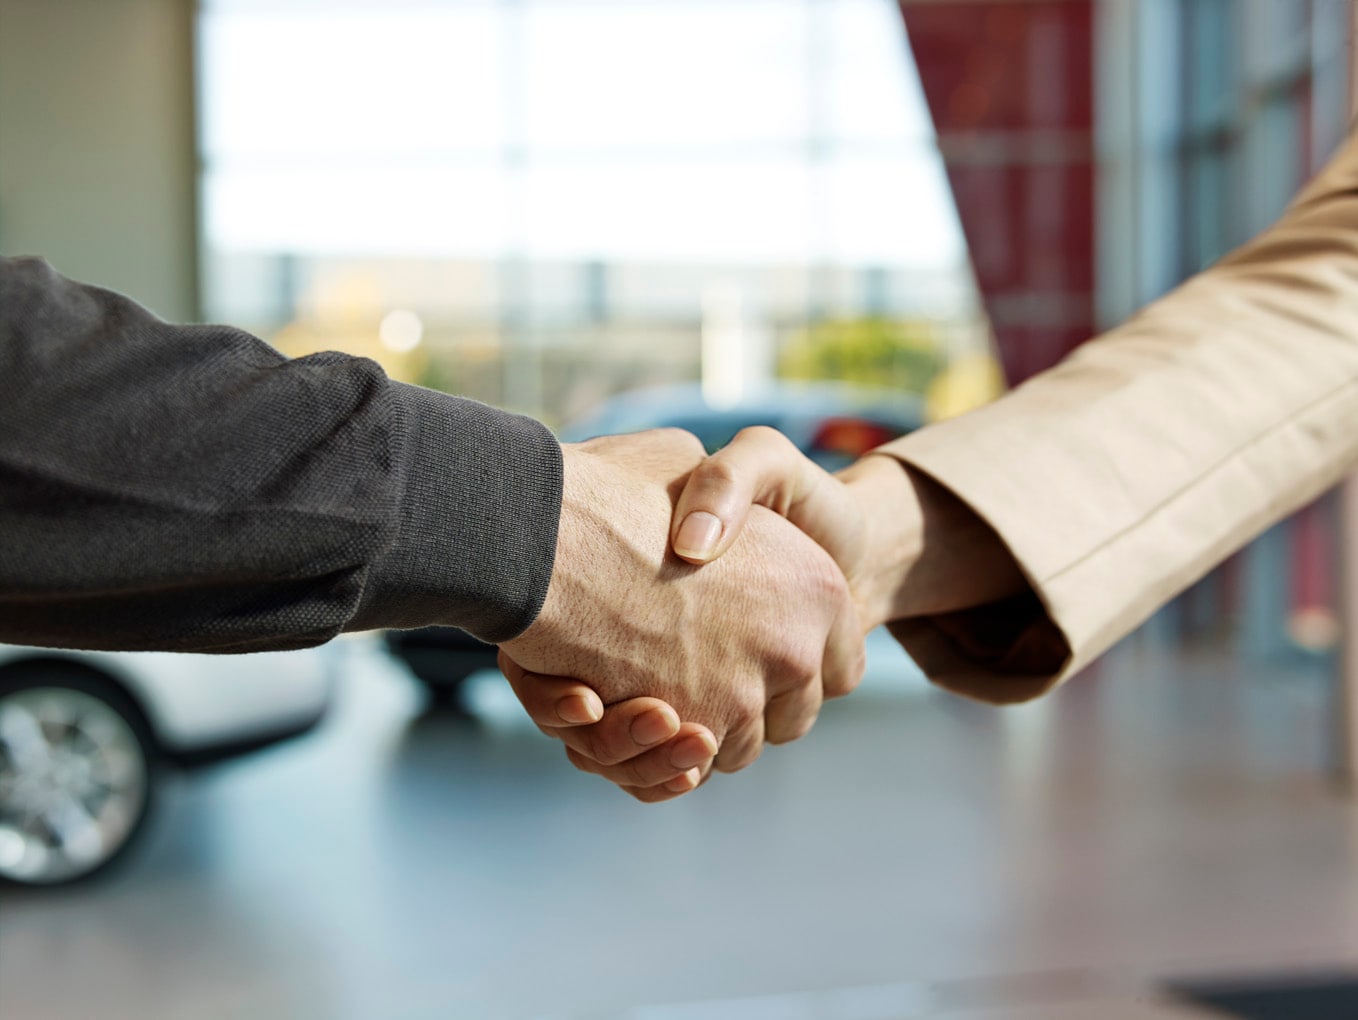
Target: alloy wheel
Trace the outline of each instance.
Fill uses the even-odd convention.
[[[50,884],[76,879],[100,867],[120,850],[136,829],[147,807],[150,777],[146,751],[129,721],[112,705],[93,694],[69,688],[37,686],[0,695],[0,877],[24,884]]]

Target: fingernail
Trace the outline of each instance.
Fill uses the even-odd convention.
[[[658,709],[651,709],[638,716],[631,724],[629,731],[632,738],[639,746],[651,746],[673,735],[678,730],[678,721],[673,716]]]
[[[714,550],[721,536],[722,528],[721,520],[714,515],[705,511],[695,511],[686,516],[679,529],[674,542],[675,552],[684,556],[699,559],[706,559]]]
[[[556,713],[560,719],[569,724],[576,725],[583,725],[599,721],[602,717],[602,705],[595,700],[582,695],[570,695],[560,699],[555,706]]]
[[[718,749],[710,736],[699,733],[684,738],[671,749],[669,760],[671,766],[677,769],[690,769],[703,763],[714,757]]]
[[[685,793],[697,787],[701,779],[701,773],[696,767],[687,772],[665,783],[664,787],[667,791],[675,793]]]

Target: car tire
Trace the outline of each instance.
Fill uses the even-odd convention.
[[[0,670],[0,882],[22,886],[54,886],[84,880],[104,871],[123,856],[143,832],[153,806],[158,760],[155,742],[141,710],[115,683],[95,672],[69,663],[30,661]]]
[[[425,705],[432,710],[463,712],[467,710],[464,693],[465,689],[465,681],[450,682],[442,679],[436,680],[416,677],[425,694]]]
[[[424,689],[427,695],[426,704],[431,710],[470,714],[466,696],[466,681],[478,671],[496,669],[497,647],[487,644],[456,628],[444,627],[427,627],[413,630],[387,630],[384,635],[384,643],[388,653],[401,662]]]

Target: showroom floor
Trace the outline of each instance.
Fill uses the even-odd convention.
[[[1172,656],[1135,643],[1111,656],[1100,673],[1033,707],[997,712],[875,674],[862,693],[829,707],[811,736],[673,805],[646,808],[566,766],[558,749],[526,724],[498,681],[485,676],[474,692],[480,723],[422,711],[413,684],[362,639],[336,645],[343,679],[336,711],[321,732],[285,747],[170,784],[149,838],[121,870],[90,886],[38,895],[0,892],[0,1019],[13,1020],[280,1018],[302,1020],[560,1018],[564,1020],[965,1020],[1140,1020],[1219,1016],[1171,1002],[1160,990],[1165,980],[1358,968],[1358,801],[1341,799],[1326,782],[1326,685],[1319,669],[1244,669],[1225,656]]]

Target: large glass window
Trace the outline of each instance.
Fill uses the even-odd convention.
[[[774,337],[763,371],[772,376],[818,323],[846,325],[826,335],[853,337],[856,322],[885,320],[954,354],[984,352],[987,342],[952,202],[897,6],[890,0],[350,0],[206,0],[200,24],[205,298],[210,315],[251,327],[292,353],[333,346],[377,357],[394,373],[563,421],[603,394],[641,383],[694,379],[701,373],[703,323],[717,295],[734,296],[752,332]],[[420,325],[393,344],[381,326],[394,311]]]

